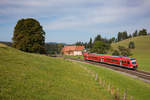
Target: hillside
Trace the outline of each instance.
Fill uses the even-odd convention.
[[[125,90],[127,90],[127,97],[133,96],[133,100],[149,100],[150,96],[149,91],[150,93],[150,84],[144,82],[140,80],[135,79],[112,70],[101,67],[98,67],[94,65],[76,62],[65,60],[61,58],[53,58],[42,55],[26,53],[4,45],[0,43],[0,100],[10,100],[8,99],[15,100],[57,100],[113,100],[114,98],[107,89],[108,83],[114,92],[118,87],[120,96],[121,99]],[[89,71],[95,74],[97,73],[99,79],[101,79],[101,84],[93,78]]]
[[[135,45],[136,48],[132,50],[131,50],[133,55],[131,55],[137,59],[137,64],[138,62],[139,67],[138,69],[150,72],[150,35],[146,36],[140,36],[129,39],[124,40],[117,43],[112,44],[113,49],[116,49],[119,45],[122,46],[128,47],[128,45],[130,41],[134,41]]]
[[[20,51],[2,44],[0,44],[0,100],[32,100],[68,100],[99,100],[101,97],[101,100],[111,100],[112,96],[106,91],[98,85],[91,75],[88,74],[79,64],[68,61],[58,58],[52,58],[42,55],[33,54],[22,52]]]

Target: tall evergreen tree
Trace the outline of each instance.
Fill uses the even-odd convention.
[[[139,36],[138,35],[138,31],[137,30],[133,33],[133,37]]]
[[[18,49],[26,52],[37,53],[45,53],[45,33],[42,27],[38,21],[32,18],[28,18],[26,19],[22,19],[18,21],[15,27],[13,36],[12,41],[13,39],[13,47],[17,48]]]
[[[122,33],[120,32],[118,32],[118,34],[117,38],[118,42],[122,40]]]
[[[90,40],[88,44],[88,48],[92,48],[93,43],[92,42],[92,38],[90,38]]]
[[[97,35],[94,40],[94,42],[97,41],[101,41],[102,39],[101,35]]]
[[[129,38],[128,37],[128,35],[126,31],[125,31],[123,32],[122,33],[122,40]]]

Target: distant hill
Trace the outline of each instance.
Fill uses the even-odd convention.
[[[0,43],[4,44],[8,46],[11,46],[12,48],[12,42],[2,41],[0,41]]]
[[[113,49],[116,49],[119,45],[122,46],[128,47],[128,45],[130,41],[134,41],[135,45],[135,49],[131,50],[133,54],[132,56],[136,58],[137,60],[138,65],[139,63],[139,69],[146,71],[149,71],[150,73],[150,35],[146,35],[148,36],[140,36],[132,38],[127,39],[116,43],[114,43],[111,45]]]

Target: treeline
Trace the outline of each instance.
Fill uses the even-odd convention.
[[[116,38],[114,37],[113,37],[109,39],[107,39],[100,36],[102,35],[97,35],[94,39],[93,41],[91,37],[89,41],[90,42],[83,42],[79,41],[74,44],[77,45],[84,45],[85,47],[88,51],[88,52],[102,54],[106,54],[111,48],[111,43],[117,42],[130,38],[139,36],[150,35],[150,33],[148,33],[146,29],[144,29],[137,31],[137,30],[131,34],[128,34],[127,31],[122,32],[118,32],[118,34]],[[122,46],[118,46],[118,50],[113,50],[113,51],[112,55],[123,56],[130,56],[132,55],[130,51],[130,49],[134,49],[135,47],[135,45],[133,41],[131,41],[128,46],[128,48],[126,48]]]
[[[46,43],[45,46],[47,53],[47,54],[51,54],[49,55],[54,54],[60,54],[61,52],[62,47],[63,48],[65,44],[63,43]]]
[[[108,53],[106,52],[110,49],[112,41],[116,40],[115,39],[114,37],[110,39],[102,38],[100,34],[98,35],[94,38],[94,39],[93,41],[91,37],[89,41],[90,42],[84,42],[86,43],[82,42],[76,42],[75,45],[81,45],[85,46],[85,47],[89,52],[103,54]]]
[[[118,42],[126,39],[139,36],[150,35],[150,33],[148,33],[146,29],[142,29],[142,30],[137,31],[139,30],[135,30],[135,32],[133,32],[133,33],[128,35],[127,31],[122,32],[118,32],[117,38],[116,38],[114,42]]]

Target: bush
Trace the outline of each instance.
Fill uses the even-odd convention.
[[[135,45],[133,41],[130,42],[128,47],[131,49],[134,49],[135,47]]]
[[[112,54],[112,55],[117,56],[121,55],[120,54],[118,50],[114,50]]]
[[[125,48],[124,46],[118,46],[118,48],[120,52],[121,55],[124,56],[131,56],[132,55],[131,52],[129,48]]]

